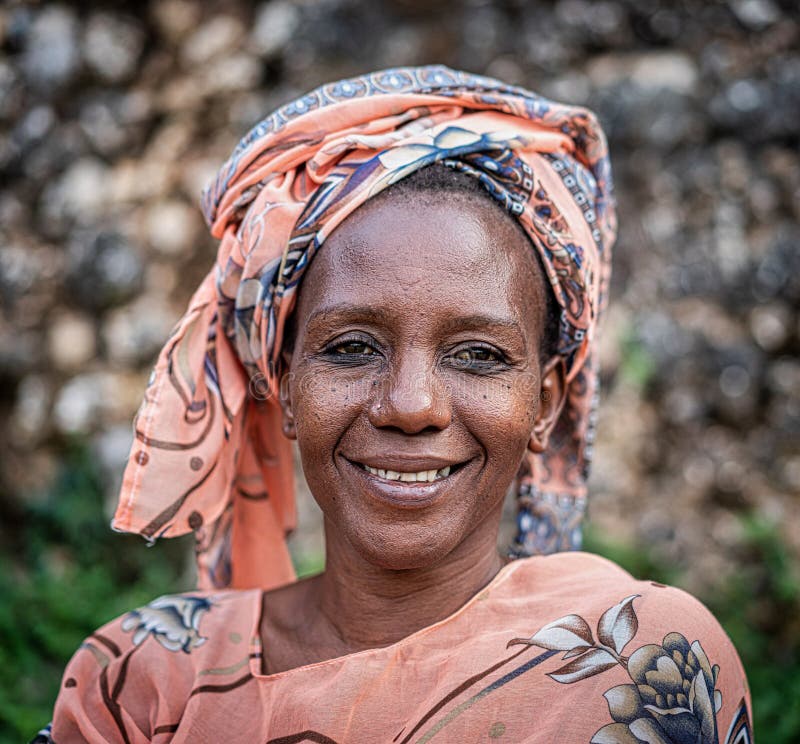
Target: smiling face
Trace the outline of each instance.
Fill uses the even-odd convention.
[[[527,447],[543,449],[563,399],[563,365],[555,359],[543,364],[539,357],[545,314],[545,283],[529,242],[515,221],[481,196],[426,194],[424,199],[407,195],[379,196],[362,206],[333,232],[312,263],[301,286],[294,318],[295,337],[282,386],[285,433],[297,438],[307,481],[326,518],[326,529],[373,564],[390,569],[419,568],[437,563],[478,531],[493,546],[505,495]]]

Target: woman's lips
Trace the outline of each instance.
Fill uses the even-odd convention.
[[[419,468],[415,463],[413,471],[409,465],[400,465],[393,463],[394,467],[376,467],[344,458],[345,462],[351,468],[373,497],[401,508],[421,508],[429,505],[450,489],[453,479],[457,477],[467,462],[447,464],[442,467]],[[434,465],[440,463],[424,463]]]
[[[449,476],[451,470],[451,466],[446,466],[440,469],[421,470],[414,472],[407,472],[381,468],[374,468],[365,464],[357,463],[371,474],[390,481],[397,481],[410,483],[421,482],[431,482]]]

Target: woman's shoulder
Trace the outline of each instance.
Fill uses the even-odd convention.
[[[718,732],[721,741],[739,730],[750,730],[750,697],[745,673],[735,647],[712,613],[689,592],[654,581],[638,580],[608,559],[586,553],[566,553],[523,560],[515,576],[519,597],[529,597],[523,604],[533,622],[514,618],[522,631],[510,644],[536,646],[549,656],[542,669],[559,689],[573,691],[584,700],[604,698],[612,720],[597,741],[626,741],[627,728],[645,741],[656,730],[664,741],[715,740],[708,732]]]
[[[97,740],[100,732],[105,741],[117,741],[122,730],[139,732],[146,737],[153,733],[154,722],[179,719],[185,702],[197,686],[237,667],[246,670],[250,654],[250,641],[257,626],[262,592],[258,590],[195,592],[162,596],[107,623],[85,639],[67,665],[55,708],[52,738],[57,741],[84,739]]]
[[[627,592],[656,601],[667,601],[677,609],[687,609],[700,612],[708,612],[698,600],[684,590],[648,579],[637,579],[616,563],[602,556],[587,552],[571,551],[522,559],[511,564],[515,569],[512,579],[518,590],[528,587],[532,593],[539,597],[570,597],[587,604],[605,602],[621,593]]]
[[[710,610],[699,600],[685,590],[655,581],[637,579],[615,563],[601,556],[582,552],[566,552],[547,556],[539,556],[522,560],[509,589],[519,596],[527,596],[536,609],[535,614],[541,616],[543,611],[582,619],[587,626],[594,626],[595,634],[612,645],[630,641],[646,632],[651,639],[673,632],[705,637],[710,645],[733,649],[731,642]],[[609,636],[612,628],[617,637]]]

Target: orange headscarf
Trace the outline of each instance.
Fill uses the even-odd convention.
[[[135,437],[112,527],[152,539],[196,532],[200,587],[273,587],[295,577],[284,539],[295,523],[291,445],[281,434],[276,373],[284,326],[306,268],[331,231],[368,198],[418,169],[438,161],[472,175],[519,220],[542,259],[561,312],[558,351],[567,363],[567,400],[546,454],[527,456],[519,475],[519,531],[511,553],[520,555],[578,547],[598,387],[595,354],[597,320],[606,302],[616,221],[605,138],[593,115],[585,109],[551,102],[528,91],[485,77],[432,66],[388,70],[323,86],[272,113],[245,136],[204,194],[203,209],[213,235],[221,240],[217,259],[160,353],[135,422]]]

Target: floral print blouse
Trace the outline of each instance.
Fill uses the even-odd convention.
[[[613,563],[587,553],[563,553],[514,561],[502,569],[487,587],[449,617],[390,646],[368,650],[273,674],[263,673],[259,632],[262,594],[259,590],[191,593],[160,598],[109,623],[86,639],[66,668],[52,726],[39,739],[64,744],[68,742],[326,742],[527,742],[539,744],[745,744],[752,742],[750,700],[744,671],[731,641],[703,605],[683,591],[647,581],[637,581]]]

